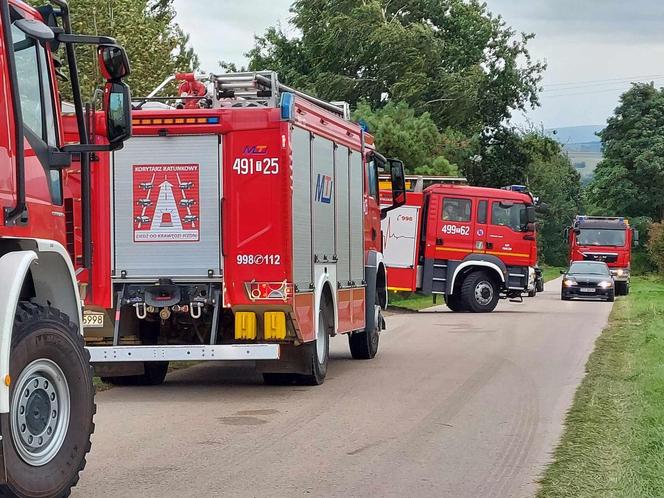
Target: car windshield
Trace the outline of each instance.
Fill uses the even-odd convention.
[[[609,246],[620,247],[625,245],[626,239],[625,230],[607,229],[581,229],[577,236],[577,244],[584,246]]]
[[[568,273],[572,275],[575,274],[589,274],[609,276],[610,274],[608,267],[604,264],[591,263],[587,262],[579,262],[577,263],[573,263],[570,268]]]

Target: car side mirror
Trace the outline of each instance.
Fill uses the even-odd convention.
[[[106,84],[104,91],[104,106],[106,118],[107,133],[107,137],[111,146],[116,146],[128,139],[131,135],[131,99],[129,87],[125,84],[121,82],[110,82]]]

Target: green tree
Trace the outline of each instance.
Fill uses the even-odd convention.
[[[631,89],[621,96],[620,103],[601,135],[605,158],[596,168],[594,178],[588,187],[587,196],[593,207],[593,211],[604,215],[647,216],[657,221],[664,219],[664,126],[664,89],[655,89],[654,84],[634,84]]]
[[[138,96],[145,95],[160,83],[168,76],[180,71],[190,71],[198,68],[198,58],[189,45],[189,37],[174,21],[176,12],[173,6],[174,0],[70,0],[73,30],[77,33],[110,36],[116,38],[127,50],[133,74],[126,80],[132,89],[132,94]],[[89,99],[92,93],[103,81],[99,72],[94,47],[82,46],[77,48],[78,61],[83,99]],[[62,97],[69,98],[69,90],[65,86]]]
[[[399,158],[404,162],[407,172],[426,175],[436,175],[453,176],[458,174],[458,167],[453,163],[454,155],[449,153],[452,148],[448,142],[455,135],[441,135],[428,112],[418,116],[405,102],[397,103],[391,102],[377,110],[373,111],[367,102],[361,102],[353,116],[355,120],[363,122],[367,124],[371,133],[375,136],[377,146],[381,153],[387,156]]]
[[[389,0],[296,0],[292,7],[292,24],[302,35],[290,40],[279,27],[272,27],[256,40],[256,46],[248,52],[250,70],[271,69],[278,70],[284,82],[329,100],[343,99],[355,106],[364,99],[375,110],[391,101],[408,103],[417,114],[428,112],[439,129],[453,128],[472,134],[487,126],[495,127],[510,116],[513,109],[522,109],[538,103],[537,91],[544,65],[531,59],[527,47],[532,35],[515,33],[500,16],[494,16],[480,0],[408,0],[394,3]]]

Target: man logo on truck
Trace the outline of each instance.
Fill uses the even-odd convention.
[[[318,174],[316,184],[316,188],[315,197],[316,201],[322,203],[327,204],[331,204],[333,185],[333,181],[330,176]]]

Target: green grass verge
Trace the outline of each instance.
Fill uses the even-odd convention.
[[[554,456],[554,460],[544,475],[538,497],[664,497],[664,281],[651,278],[633,278],[630,296],[617,299],[608,327],[599,339],[586,367],[587,374],[577,392],[566,422],[566,429]]]
[[[543,266],[542,268],[544,280],[545,282],[556,279],[561,276],[560,271],[565,269],[562,267]]]
[[[424,295],[417,293],[389,292],[388,304],[390,308],[403,309],[413,311],[418,311],[429,307],[434,306],[432,296],[428,295]],[[437,303],[444,304],[441,295]]]

